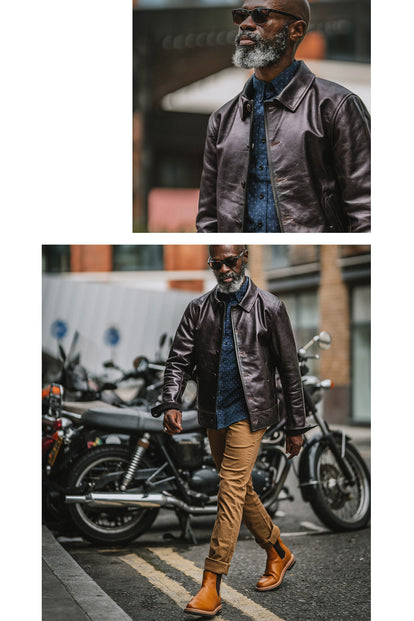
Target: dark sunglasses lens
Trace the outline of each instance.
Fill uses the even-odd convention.
[[[227,267],[232,268],[237,264],[238,258],[239,257],[230,257],[226,259],[223,262]]]
[[[209,264],[210,268],[214,270],[214,271],[218,271],[220,269],[222,265],[221,261],[210,261]]]
[[[233,18],[233,22],[237,25],[240,25],[248,16],[248,10],[238,9],[232,11]]]
[[[220,270],[223,264],[230,268],[232,268],[237,264],[238,258],[239,257],[230,257],[228,258],[223,260],[223,261],[219,260],[213,261],[215,260],[211,260],[209,263],[210,268],[216,271]]]
[[[257,24],[262,24],[266,22],[268,16],[267,12],[262,9],[258,8],[259,9],[253,9],[252,11],[252,15],[253,21]]]

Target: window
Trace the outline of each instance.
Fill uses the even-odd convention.
[[[356,286],[352,291],[352,300],[351,304],[352,316],[352,418],[354,422],[365,423],[370,422],[370,286]]]
[[[70,271],[70,245],[42,245],[42,271],[45,273],[57,273]]]
[[[309,292],[300,292],[296,294],[279,294],[285,304],[294,332],[297,348],[306,344],[314,335],[318,333],[319,317],[317,292],[313,291]],[[307,362],[312,374],[317,373],[318,361],[312,359]],[[318,353],[316,347],[314,353]]]
[[[163,270],[163,247],[160,245],[118,245],[113,247],[113,271],[150,270]]]

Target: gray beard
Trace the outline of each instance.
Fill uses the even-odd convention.
[[[239,274],[234,273],[234,271],[231,275],[233,280],[229,283],[225,283],[220,280],[225,275],[219,274],[215,274],[218,283],[218,287],[219,291],[226,294],[233,293],[239,290],[242,285],[245,278],[245,273],[246,269],[244,265],[242,265],[241,270]]]
[[[233,63],[236,67],[243,68],[257,68],[270,66],[278,63],[282,58],[288,47],[289,36],[288,35],[288,25],[286,25],[272,41],[266,41],[257,33],[243,32],[243,36],[249,38],[257,43],[254,47],[239,45],[241,33],[236,36],[235,42],[236,44],[236,49],[233,55]]]

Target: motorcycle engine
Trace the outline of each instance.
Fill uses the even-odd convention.
[[[259,496],[270,488],[271,482],[271,477],[269,473],[255,467],[252,472],[252,477],[253,487],[256,492]]]
[[[213,467],[209,466],[203,466],[202,468],[194,472],[190,478],[189,483],[191,490],[213,496],[217,495],[219,483],[219,478],[217,470]]]
[[[193,473],[189,481],[190,488],[194,491],[210,495],[217,495],[219,483],[219,478],[216,468],[209,466],[204,466]],[[259,496],[268,490],[271,484],[271,478],[270,474],[258,468],[254,468],[252,474],[253,488]]]

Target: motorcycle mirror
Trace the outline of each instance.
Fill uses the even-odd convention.
[[[64,350],[64,349],[60,343],[59,346],[58,345],[60,355],[63,362],[66,360],[66,354]]]
[[[319,336],[318,341],[318,345],[321,349],[326,350],[330,348],[332,342],[332,338],[329,332],[325,331],[321,331],[318,336]]]
[[[142,356],[139,356],[134,359],[133,364],[134,367],[137,372],[144,372],[148,369],[149,361],[146,357]]]

